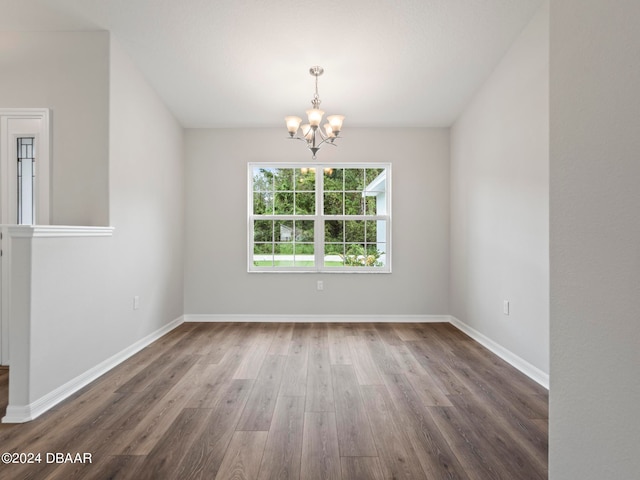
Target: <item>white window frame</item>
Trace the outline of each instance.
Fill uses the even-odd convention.
[[[16,161],[17,156],[16,147],[17,138],[24,137],[34,137],[36,142],[37,162],[37,173],[34,186],[35,215],[34,224],[45,225],[50,224],[50,183],[51,135],[50,110],[45,108],[0,109],[0,203],[2,224],[15,224],[17,219]]]
[[[391,163],[312,163],[249,162],[247,170],[248,174],[247,197],[247,272],[253,273],[391,273],[392,257],[392,237],[391,178],[392,172]],[[273,168],[292,169],[315,168],[315,201],[316,211],[314,215],[253,215],[253,172],[254,168]],[[324,194],[323,173],[325,168],[340,169],[365,169],[384,168],[386,176],[385,195],[386,213],[381,215],[324,215]],[[330,220],[382,220],[386,222],[384,265],[375,267],[361,266],[324,266],[325,229],[324,223]],[[314,266],[310,267],[298,266],[256,266],[253,261],[254,251],[254,220],[279,220],[292,221],[301,220],[314,222]]]

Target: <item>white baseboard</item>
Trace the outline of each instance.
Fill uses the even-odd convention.
[[[184,322],[233,322],[237,323],[248,322],[258,322],[321,323],[449,323],[450,319],[449,315],[340,315],[326,315],[304,314],[299,315],[289,314],[271,314],[267,315],[261,314],[184,314]]]
[[[2,419],[2,423],[22,423],[33,420],[79,390],[161,337],[184,322],[185,317],[181,316],[152,333],[143,338],[116,354],[33,402],[27,405],[9,405],[6,410],[6,414]]]
[[[531,364],[507,349],[487,337],[460,320],[453,316],[450,316],[450,323],[489,350],[526,375],[548,390],[549,388],[549,375]]]

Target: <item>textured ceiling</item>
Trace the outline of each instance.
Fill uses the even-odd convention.
[[[302,115],[310,106],[314,85],[308,67],[318,64],[326,70],[319,80],[319,91],[324,111],[346,115],[345,126],[450,126],[543,2],[540,0],[326,0],[319,2],[276,0],[0,0],[0,30],[71,30],[106,29],[113,33],[184,127],[284,126],[283,117],[289,114]]]

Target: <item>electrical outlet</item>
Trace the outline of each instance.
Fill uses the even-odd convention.
[[[134,296],[133,299],[133,309],[135,310],[139,309],[140,305],[140,301],[139,296]]]
[[[504,315],[509,315],[510,313],[510,308],[509,301],[505,300],[504,299],[503,306],[503,311]]]
[[[322,280],[318,280],[317,283],[317,289],[318,291],[322,291],[324,286]]]

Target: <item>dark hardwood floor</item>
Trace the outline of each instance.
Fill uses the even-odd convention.
[[[0,452],[41,453],[41,463],[0,466],[0,479],[154,479],[316,479],[320,480],[445,479],[547,479],[548,392],[449,324],[183,324],[39,418],[26,424],[0,424]],[[46,453],[90,453],[92,463],[47,463]],[[7,369],[0,369],[0,410],[3,414],[7,400]]]

